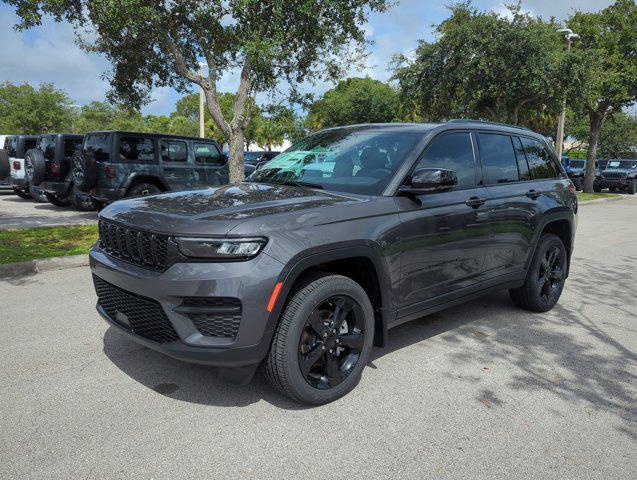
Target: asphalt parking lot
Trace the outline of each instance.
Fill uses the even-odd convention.
[[[516,309],[502,292],[391,330],[389,348],[376,350],[357,390],[337,402],[318,408],[301,408],[273,392],[260,374],[245,388],[218,381],[208,368],[177,362],[129,341],[107,326],[94,310],[95,297],[88,268],[77,268],[0,281],[0,478],[511,478],[614,479],[635,478],[637,467],[637,198],[629,197],[619,201],[582,206],[571,275],[559,305],[547,314],[531,314]]]
[[[26,200],[21,198],[9,191],[0,191],[0,229],[21,228],[47,226],[70,225],[97,223],[97,212],[93,211],[89,212],[82,212],[75,210],[71,207],[60,208],[49,203],[38,203],[32,200]]]

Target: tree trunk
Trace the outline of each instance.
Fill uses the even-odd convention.
[[[589,113],[589,125],[588,146],[586,158],[586,169],[583,190],[587,193],[593,193],[593,188],[597,147],[599,135],[605,116],[605,112],[600,112],[598,109]]]
[[[232,134],[229,139],[229,144],[230,160],[228,164],[229,168],[229,179],[230,183],[235,183],[243,181],[245,177],[244,162],[244,150],[245,142],[243,128],[240,126],[233,130]]]

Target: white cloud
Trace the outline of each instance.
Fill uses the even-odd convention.
[[[553,0],[549,1],[545,0],[522,0],[521,4],[523,11],[529,12],[533,15],[539,16],[546,18],[554,17],[558,20],[564,20],[576,10],[583,11],[598,11],[612,4],[612,0]],[[499,13],[505,13],[506,9],[504,4],[510,2],[502,2],[492,6],[491,9]]]

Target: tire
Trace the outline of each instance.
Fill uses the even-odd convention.
[[[285,307],[274,335],[270,349],[264,363],[265,375],[269,383],[283,394],[298,402],[316,405],[332,402],[353,390],[359,382],[372,348],[374,331],[374,315],[371,303],[362,287],[350,278],[338,275],[327,275],[314,280],[296,292]],[[324,308],[330,308],[338,303],[352,306],[345,315],[344,320],[337,333],[335,325],[329,324],[334,315],[334,310],[326,317]],[[312,362],[308,362],[309,367],[305,373],[300,368],[304,356],[315,358]],[[315,319],[313,324],[321,327],[309,327],[310,318]],[[356,346],[347,346],[346,340]],[[305,341],[312,341],[311,345],[306,345]],[[311,356],[312,352],[317,352],[317,356]],[[323,337],[316,332],[323,331]]]
[[[48,201],[52,204],[59,207],[67,207],[71,205],[71,201],[68,195],[59,195],[47,192],[46,191],[45,195]]]
[[[27,151],[24,158],[25,162],[25,175],[29,182],[33,186],[37,186],[44,180],[46,173],[46,162],[43,153],[40,149],[36,148]]]
[[[143,182],[142,183],[135,184],[129,188],[126,194],[125,198],[134,197],[145,196],[149,195],[153,195],[163,192],[156,184]]]
[[[30,199],[32,198],[30,194],[27,191],[19,189],[14,188],[13,190],[16,195],[23,199]]]
[[[628,194],[633,195],[636,193],[637,193],[637,179],[633,179],[630,185],[628,186],[627,191]]]
[[[93,211],[94,209],[90,196],[82,193],[73,185],[69,192],[69,196],[71,204],[76,210],[83,211]]]
[[[578,178],[576,184],[575,182],[576,191],[582,191],[583,189],[584,182],[583,178]]]
[[[2,181],[9,177],[10,173],[10,168],[9,155],[5,149],[0,149],[0,181]]]
[[[609,191],[611,192],[615,192],[616,191],[616,187],[609,187]]]
[[[546,312],[553,308],[560,298],[564,285],[568,268],[568,258],[566,249],[560,238],[552,234],[543,234],[540,238],[523,286],[509,291],[512,300],[518,307],[535,312]],[[552,263],[550,254],[555,251],[558,256]]]
[[[601,192],[603,188],[601,183],[594,183],[593,187],[593,191],[597,193],[599,193]]]
[[[44,192],[40,189],[36,187],[32,186],[29,187],[29,192],[32,199],[39,203],[48,203],[48,200]]]
[[[84,152],[80,150],[76,150],[72,157],[71,163],[73,182],[76,187],[81,191],[87,191],[96,186],[98,181],[98,168],[92,154],[88,152]]]
[[[100,211],[106,206],[106,203],[95,199],[93,198],[91,198],[91,202],[94,209],[95,210],[99,212]]]

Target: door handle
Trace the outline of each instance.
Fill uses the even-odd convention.
[[[532,199],[534,200],[538,198],[541,194],[541,192],[539,192],[533,189],[530,189],[526,194],[527,197]]]
[[[486,203],[486,199],[480,197],[472,196],[465,202],[467,206],[469,206],[475,209],[476,209],[485,204]]]

